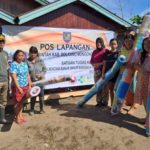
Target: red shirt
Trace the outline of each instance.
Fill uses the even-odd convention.
[[[110,50],[104,48],[104,49],[101,50],[97,49],[93,51],[90,62],[92,64],[96,63],[100,63],[103,62],[105,54]],[[102,69],[102,65],[98,68],[94,68],[94,70],[99,70],[100,69],[101,70]]]

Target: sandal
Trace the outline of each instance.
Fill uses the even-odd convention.
[[[131,108],[127,113],[127,114],[132,115],[134,114],[135,110],[135,108]]]

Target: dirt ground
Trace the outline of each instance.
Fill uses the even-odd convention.
[[[27,106],[25,114],[28,119],[27,123],[23,125],[17,125],[14,121],[11,125],[3,126],[0,135],[0,150],[150,150],[150,138],[145,137],[144,127],[138,123],[139,119],[145,116],[145,112],[142,106],[139,107],[134,116],[130,116],[126,114],[128,107],[125,108],[122,114],[116,117],[110,117],[110,108],[98,108],[94,107],[95,103],[95,97],[91,98],[93,99],[87,103],[84,108],[80,109],[76,108],[76,103],[83,97],[69,97],[69,98],[58,100],[51,100],[46,102],[45,111],[47,112],[44,114],[38,114],[38,102],[36,105],[37,113],[33,116],[29,116],[28,113],[29,105]]]

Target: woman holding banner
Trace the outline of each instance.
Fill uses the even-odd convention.
[[[96,83],[102,75],[102,73],[103,59],[105,55],[108,51],[105,47],[103,39],[100,37],[96,39],[96,50],[93,51],[90,62],[94,69],[94,79]],[[96,106],[100,107],[102,106],[106,106],[108,105],[109,93],[107,85],[105,86],[104,86],[102,90],[97,93],[96,99],[97,103]]]
[[[27,61],[28,66],[29,68],[29,72],[31,77],[31,81],[34,82],[44,79],[46,71],[46,67],[42,59],[39,58],[39,56],[38,49],[36,47],[32,46],[31,48],[30,46],[29,53],[29,57]],[[44,86],[42,85],[40,85],[41,91],[39,95],[40,112],[40,114],[44,113]],[[31,108],[29,114],[32,115],[34,114],[34,108],[36,101],[36,97],[32,97],[31,100]]]

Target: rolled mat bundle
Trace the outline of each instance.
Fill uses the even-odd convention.
[[[41,91],[40,86],[43,85],[53,84],[57,83],[64,82],[68,81],[75,82],[76,79],[75,76],[60,76],[52,78],[48,79],[45,79],[34,82],[33,83],[34,86],[32,87],[29,93],[30,97],[34,97],[38,95],[39,95],[40,91]]]
[[[126,64],[126,57],[122,55],[120,55],[114,64],[112,68],[108,71],[107,71],[105,75],[105,79],[100,78],[95,84],[83,98],[82,101],[80,101],[77,105],[77,107],[81,108],[89,99],[90,101],[90,98],[96,94],[96,93],[102,89],[104,85],[108,83],[109,80],[113,78],[116,73],[120,68],[120,66],[122,66],[125,62]]]
[[[111,114],[114,115],[118,114],[120,111],[122,105],[126,97],[128,92],[133,79],[134,74],[134,70],[130,69],[129,70],[128,68],[124,70],[122,77],[119,83],[116,91],[114,100],[113,105],[111,110]],[[139,51],[140,53],[142,49],[141,46],[142,48],[142,43],[144,38],[150,35],[150,15],[145,15],[141,26],[139,32],[139,33],[134,44],[134,49],[135,53],[134,51],[132,58],[131,56],[130,64],[134,64],[138,54]]]

